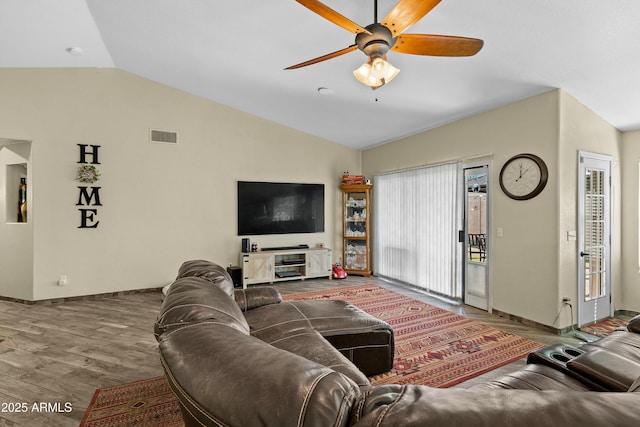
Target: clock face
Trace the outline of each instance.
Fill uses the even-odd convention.
[[[517,200],[526,200],[534,197],[542,191],[546,184],[548,176],[548,172],[544,161],[535,155],[529,154],[522,154],[513,157],[506,162],[501,171],[500,176],[500,183],[501,187],[507,196]]]

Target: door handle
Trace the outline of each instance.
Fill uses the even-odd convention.
[[[586,253],[582,251],[580,253],[581,258],[582,257],[587,257],[591,254],[587,253]]]

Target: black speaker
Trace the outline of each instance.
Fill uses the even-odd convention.
[[[229,265],[231,266],[227,267],[227,271],[231,277],[235,288],[239,288],[242,287],[242,269],[239,267]]]
[[[243,253],[249,253],[250,251],[250,239],[248,238],[243,238],[242,241],[242,245],[241,249]]]

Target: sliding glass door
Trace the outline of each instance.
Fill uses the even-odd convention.
[[[459,259],[462,244],[458,240],[458,230],[462,229],[462,201],[459,182],[462,167],[457,162],[378,175],[374,178],[374,270],[377,275],[413,285],[435,293],[454,298],[461,298],[461,263]]]
[[[488,211],[489,169],[488,165],[478,166],[464,168],[465,217],[464,238],[465,245],[464,256],[464,303],[485,310],[489,310],[488,242]]]

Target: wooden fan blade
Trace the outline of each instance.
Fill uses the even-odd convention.
[[[395,37],[399,35],[410,26],[417,22],[436,6],[441,0],[400,0],[382,21],[382,25],[386,26],[392,33],[393,37]]]
[[[364,32],[364,33],[371,34],[369,31],[355,23],[319,1],[315,0],[296,0],[296,1],[322,17],[351,32],[356,34]]]
[[[288,70],[300,68],[334,58],[351,52],[357,49],[357,45],[354,44],[346,48],[314,59],[298,64],[285,68],[285,70]]]
[[[453,36],[422,34],[401,34],[397,39],[395,44],[390,50],[400,53],[420,55],[457,57],[462,56],[474,56],[483,46],[484,42],[479,39]]]

